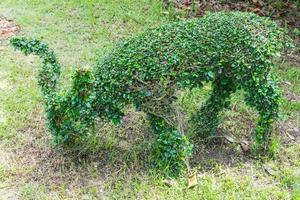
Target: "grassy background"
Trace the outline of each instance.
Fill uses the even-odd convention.
[[[299,130],[300,114],[300,64],[286,62],[278,64],[276,71],[280,79],[280,83],[286,97],[281,108],[282,118],[274,130],[274,149],[280,152],[274,160],[256,160],[244,155],[239,145],[227,143],[223,139],[220,144],[204,146],[201,142],[195,142],[195,154],[191,162],[193,169],[197,170],[199,184],[192,189],[187,189],[187,181],[185,175],[171,182],[171,186],[166,185],[162,176],[150,167],[148,157],[150,146],[148,141],[152,139],[142,113],[130,112],[130,107],[123,127],[115,127],[108,124],[99,124],[98,133],[91,145],[96,149],[89,158],[74,158],[51,148],[48,134],[45,127],[41,97],[36,81],[37,69],[40,61],[34,57],[25,57],[6,46],[2,46],[0,52],[0,199],[201,199],[300,199],[300,135]],[[148,27],[154,27],[168,21],[162,2],[158,0],[124,0],[120,1],[104,0],[73,1],[45,0],[1,0],[0,5],[0,14],[15,20],[21,28],[21,35],[40,38],[47,42],[57,53],[64,66],[61,84],[67,87],[72,71],[79,66],[93,66],[96,60],[112,47],[115,42],[129,35],[139,32]],[[232,107],[225,112],[221,130],[240,139],[251,140],[249,135],[255,123],[255,112],[244,104],[241,93],[233,96]],[[202,91],[188,91],[180,98],[182,107],[190,114],[198,103],[202,102],[209,89],[209,85]]]

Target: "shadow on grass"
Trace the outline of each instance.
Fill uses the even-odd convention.
[[[123,174],[144,173],[151,168],[151,163],[149,159],[151,144],[154,140],[153,134],[148,126],[145,122],[143,113],[130,112],[125,118],[124,123],[120,128],[107,123],[98,123],[97,129],[97,133],[87,148],[88,148],[84,154],[80,154],[72,152],[66,152],[51,146],[51,141],[50,134],[45,127],[45,122],[41,112],[36,114],[36,118],[30,120],[27,126],[19,130],[19,134],[22,139],[22,144],[13,149],[15,155],[25,169],[27,167],[29,173],[25,175],[26,181],[30,182],[34,181],[46,185],[64,185],[85,186],[90,184],[91,180],[104,181],[112,176],[117,177]]]
[[[30,169],[25,176],[25,180],[29,182],[37,182],[46,186],[53,185],[56,187],[64,185],[70,187],[86,187],[92,185],[101,185],[98,187],[104,187],[106,180],[112,180],[116,181],[139,174],[146,174],[153,173],[154,170],[151,164],[151,145],[155,140],[155,135],[151,130],[143,113],[129,110],[122,125],[118,127],[108,123],[99,122],[97,128],[97,133],[89,144],[87,153],[79,155],[74,153],[66,152],[51,146],[51,140],[49,134],[45,128],[45,122],[41,111],[35,115],[36,117],[30,121],[27,126],[20,130],[19,133],[24,140],[23,145],[15,150],[15,154],[21,161],[24,168]],[[205,144],[200,141],[191,141],[195,144],[193,158],[190,159],[190,164],[193,169],[195,168],[200,172],[215,171],[219,166],[230,167],[236,166],[242,162],[256,162],[249,155],[244,153],[238,144],[229,142],[222,138],[218,138],[215,143]],[[233,105],[231,110],[226,111],[224,119],[220,129],[221,134],[231,134],[236,138],[251,141],[251,132],[255,124],[255,117],[251,111],[241,109],[239,106]]]

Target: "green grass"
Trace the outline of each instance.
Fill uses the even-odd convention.
[[[280,151],[275,160],[255,160],[244,155],[239,145],[226,143],[204,146],[199,142],[195,142],[195,153],[191,161],[192,168],[198,172],[198,185],[191,189],[187,189],[187,180],[185,175],[173,180],[174,184],[170,187],[164,184],[165,178],[151,167],[149,161],[150,142],[152,138],[143,114],[129,111],[124,126],[116,127],[109,124],[99,124],[98,133],[91,145],[95,148],[93,154],[88,157],[74,158],[74,155],[65,155],[51,147],[48,133],[45,129],[44,115],[40,92],[36,82],[37,70],[40,61],[34,57],[25,57],[6,46],[0,52],[0,199],[170,199],[300,199],[300,155],[299,134],[292,131],[299,126],[300,101],[284,101],[281,108],[282,119],[275,130],[274,151]],[[150,27],[157,26],[169,20],[168,16],[163,15],[163,4],[158,0],[129,0],[119,1],[105,0],[73,1],[45,0],[1,0],[0,5],[0,13],[9,18],[14,19],[21,28],[21,35],[40,38],[47,42],[57,53],[64,66],[62,84],[67,88],[73,69],[82,66],[93,66],[97,57],[101,57],[107,51],[119,40]],[[242,92],[232,97],[233,101],[231,108],[225,112],[221,130],[239,139],[251,140],[250,133],[255,123],[256,112],[244,104]],[[283,90],[300,96],[300,67],[286,63],[276,70]],[[180,101],[187,114],[191,114],[197,105],[207,97],[210,88],[208,84],[203,91],[195,90],[185,92]],[[265,170],[266,165],[274,169],[274,174],[270,175]],[[290,141],[285,132],[296,136],[296,141]]]

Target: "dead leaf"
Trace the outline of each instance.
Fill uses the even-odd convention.
[[[228,135],[224,135],[224,138],[228,141],[232,143],[235,143],[236,141],[232,136]]]
[[[195,173],[191,175],[188,177],[188,188],[191,188],[197,185],[198,184],[197,179],[197,174]]]
[[[296,11],[297,7],[296,5],[291,3],[287,3],[287,7],[291,9],[295,9]]]
[[[19,28],[13,21],[0,16],[0,39],[7,39],[12,36],[16,35],[19,31]]]
[[[284,83],[290,86],[293,84],[288,81],[285,81]]]
[[[262,12],[260,8],[250,8],[251,12],[253,12],[257,14],[262,14]]]
[[[249,145],[247,141],[243,140],[239,142],[239,146],[240,145],[242,150],[244,151],[242,152],[248,152],[250,148],[249,149]]]
[[[268,166],[266,166],[264,167],[265,171],[266,172],[270,175],[273,176],[275,175],[275,173],[274,169]]]
[[[295,140],[295,137],[287,132],[286,133],[286,134],[291,140]]]

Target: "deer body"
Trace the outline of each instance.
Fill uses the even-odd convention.
[[[47,100],[46,104],[49,112],[50,129],[55,137],[59,136],[57,143],[70,142],[74,135],[81,136],[93,126],[95,118],[109,119],[115,122],[121,121],[125,105],[134,104],[138,109],[147,113],[151,124],[160,137],[164,137],[168,134],[176,135],[180,138],[186,136],[178,136],[176,119],[174,123],[174,110],[171,105],[176,99],[177,92],[184,88],[202,87],[205,82],[212,82],[211,96],[204,105],[197,110],[191,120],[195,124],[198,134],[205,137],[215,134],[219,121],[219,112],[230,105],[230,95],[236,91],[241,89],[245,91],[245,100],[247,104],[256,108],[260,116],[255,135],[256,142],[260,144],[268,140],[267,136],[273,121],[277,117],[280,96],[275,82],[270,70],[273,66],[273,57],[281,51],[285,45],[284,33],[274,22],[251,13],[231,12],[221,12],[207,15],[201,18],[167,24],[133,36],[121,42],[95,66],[93,72],[77,71],[73,81],[73,89],[59,102],[60,97],[56,87],[56,80],[59,76],[59,65],[55,58],[54,54],[46,45],[35,40],[17,39],[12,40],[12,44],[17,48],[23,50],[26,54],[35,53],[43,59],[44,66],[41,70],[40,84]],[[69,106],[73,107],[73,113],[66,109]],[[76,102],[70,103],[75,96]]]

